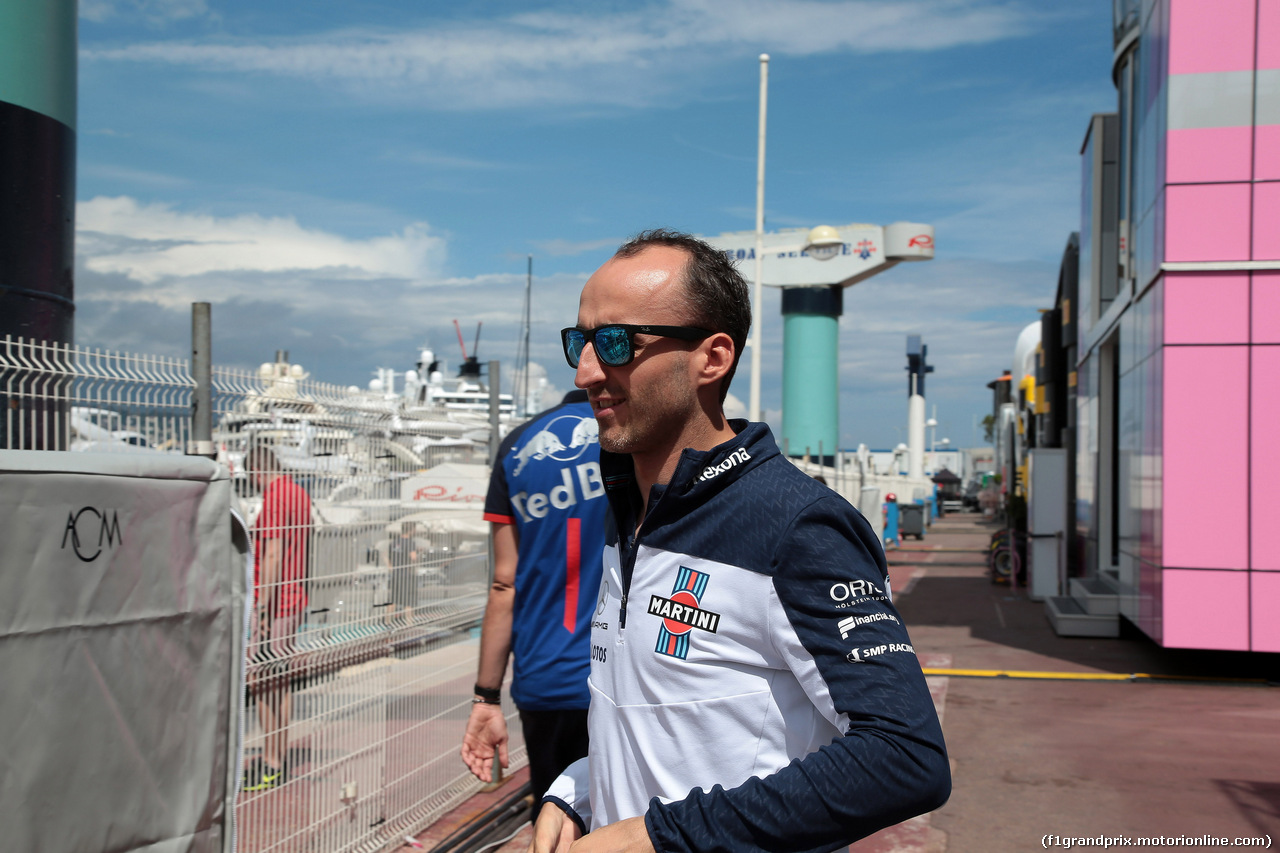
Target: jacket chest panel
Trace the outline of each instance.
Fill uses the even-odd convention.
[[[617,549],[605,548],[605,573],[593,627],[592,684],[620,705],[694,701],[766,691],[774,671],[784,666],[771,644],[767,615],[772,594],[771,578],[733,566],[640,546],[627,596],[625,627],[621,627],[622,570]]]

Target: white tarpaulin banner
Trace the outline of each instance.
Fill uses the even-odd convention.
[[[0,543],[0,839],[0,848],[27,851],[232,851],[238,712],[241,699],[245,587],[244,541],[231,542],[230,483],[225,470],[205,458],[172,455],[0,451],[0,513],[6,521]]]
[[[478,515],[482,511],[489,483],[489,468],[483,465],[459,463],[443,463],[405,480],[401,487],[402,503],[425,509],[465,512],[469,511]]]

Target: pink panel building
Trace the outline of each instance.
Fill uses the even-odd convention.
[[[1106,583],[1118,593],[1119,613],[1166,647],[1280,652],[1280,0],[1116,0],[1114,77],[1118,92],[1118,112],[1092,117],[1083,151],[1084,181],[1074,333],[1068,342],[1076,392],[1066,444],[1075,464],[1073,574]]]

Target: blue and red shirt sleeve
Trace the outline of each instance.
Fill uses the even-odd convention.
[[[514,524],[516,519],[510,499],[505,460],[510,453],[517,437],[523,429],[511,433],[504,439],[495,458],[485,502],[483,517],[485,521],[502,524]]]

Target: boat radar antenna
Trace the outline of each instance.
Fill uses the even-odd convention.
[[[453,319],[463,357],[463,362],[459,370],[459,378],[468,379],[480,384],[481,366],[478,361],[478,347],[482,322],[477,324],[477,329],[475,343],[472,354],[468,356],[458,321]]]

